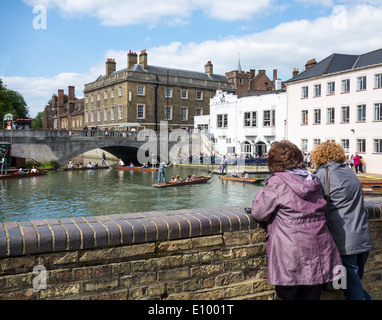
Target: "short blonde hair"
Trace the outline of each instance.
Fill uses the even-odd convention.
[[[329,162],[333,162],[344,163],[346,160],[345,152],[342,146],[339,144],[332,141],[328,141],[320,144],[313,150],[311,154],[314,165],[319,167]]]

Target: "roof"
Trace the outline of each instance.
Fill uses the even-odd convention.
[[[276,94],[285,93],[286,91],[285,89],[282,89],[278,90],[248,90],[248,91],[244,93],[239,95],[238,97],[240,98],[252,96],[259,96],[271,94]]]
[[[173,76],[181,78],[185,78],[199,80],[204,80],[216,82],[229,82],[227,77],[224,75],[213,74],[211,78],[207,73],[201,72],[191,71],[187,70],[170,68],[157,66],[148,65],[146,70],[141,64],[135,64],[129,69],[127,68],[115,71],[109,75],[112,76],[129,70],[138,73],[143,73],[147,74],[147,73],[159,75],[163,76],[167,76],[167,71],[169,76]],[[104,76],[103,76],[98,79],[106,78],[105,74]]]
[[[360,55],[335,54],[335,53],[329,56],[318,63],[314,66],[302,72],[296,76],[286,81],[288,83],[297,81],[331,74],[343,71],[353,70],[364,67],[380,64],[382,63],[382,48],[374,51]]]

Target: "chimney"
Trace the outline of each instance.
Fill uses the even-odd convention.
[[[106,77],[110,76],[110,74],[116,71],[116,64],[115,59],[108,58],[106,64]]]
[[[127,62],[129,71],[136,63],[137,65],[137,58],[138,60],[137,56],[138,57],[136,53],[135,52],[131,52],[131,50],[130,50],[127,56]]]
[[[250,79],[256,78],[255,77],[256,69],[250,69]]]
[[[211,79],[213,76],[213,63],[212,65],[211,61],[208,61],[205,65],[205,74],[206,72]]]
[[[260,70],[259,69],[258,74],[265,74],[266,72],[266,70]]]
[[[70,113],[74,112],[75,106],[75,87],[73,86],[69,86],[68,89],[68,112]]]
[[[307,62],[305,65],[305,70],[309,69],[317,64],[316,59],[312,59],[308,61]]]
[[[139,56],[139,65],[140,63],[145,70],[147,69],[147,55],[146,50],[142,50]]]
[[[297,76],[299,73],[299,72],[298,68],[294,68],[293,71],[293,78]]]
[[[273,72],[273,83],[274,81],[274,84],[277,79],[277,69],[274,69]]]
[[[64,91],[63,89],[59,89],[58,92],[58,100],[57,111],[57,115],[59,115],[63,114],[64,108]]]

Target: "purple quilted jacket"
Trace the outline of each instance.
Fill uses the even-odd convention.
[[[267,237],[266,246],[268,257],[268,284],[285,286],[306,285],[315,285],[333,281],[335,277],[332,269],[337,265],[342,265],[340,255],[326,224],[325,215],[326,200],[324,199],[321,184],[307,169],[297,169],[298,174],[290,172],[278,172],[269,177],[264,188],[256,193],[252,206],[252,216],[258,221],[267,222]]]

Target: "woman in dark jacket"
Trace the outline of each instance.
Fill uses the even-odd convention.
[[[304,166],[302,152],[295,145],[288,141],[274,142],[268,155],[268,167],[272,174],[267,180],[265,187],[257,193],[252,205],[252,216],[258,221],[267,223],[266,247],[268,256],[268,283],[274,285],[279,299],[286,300],[315,300],[320,298],[322,284],[335,280],[335,266],[342,266],[340,255],[326,224],[325,215],[326,202],[323,196],[321,184],[313,174]]]
[[[361,280],[363,275],[365,265],[369,252],[372,248],[372,242],[366,214],[364,207],[364,202],[361,184],[355,173],[348,167],[344,163],[346,159],[343,146],[331,141],[319,144],[314,150],[312,154],[314,164],[318,167],[316,174],[320,181],[325,192],[326,190],[328,203],[326,216],[328,223],[328,227],[340,252],[342,261],[346,269],[347,279],[347,288],[343,290],[345,295],[348,300],[371,300],[370,295],[363,289]]]

